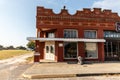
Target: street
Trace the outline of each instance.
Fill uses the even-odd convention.
[[[26,69],[32,65],[32,63],[26,63],[26,60],[25,59],[29,57],[33,56],[33,54],[24,54],[26,55],[17,56],[9,59],[1,60],[0,61],[0,80],[13,80],[22,79],[21,75]]]
[[[33,63],[29,63],[25,61],[27,60],[24,60],[28,57],[32,56],[34,54],[24,54],[26,55],[16,56],[16,57],[4,60],[0,60],[0,80],[120,80],[120,75],[116,75],[112,76],[111,75],[97,76],[93,76],[79,77],[75,77],[61,78],[49,78],[35,79],[26,79],[22,77],[23,72],[27,71],[25,70],[27,69],[33,65]]]

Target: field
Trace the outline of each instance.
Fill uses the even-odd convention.
[[[22,50],[0,50],[0,60],[10,58],[16,56],[22,55],[23,54],[32,53],[32,51]]]

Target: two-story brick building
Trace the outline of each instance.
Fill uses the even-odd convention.
[[[83,57],[85,61],[103,61],[108,60],[106,61],[113,60],[119,60],[120,56],[120,35],[119,30],[120,30],[119,26],[120,18],[117,13],[110,12],[112,11],[110,10],[102,10],[99,8],[95,8],[92,10],[88,8],[84,8],[84,9],[79,11],[79,10],[74,14],[73,15],[69,14],[67,9],[63,8],[59,14],[55,14],[52,10],[53,9],[47,9],[43,7],[37,7],[36,25],[37,31],[37,37],[29,37],[26,39],[31,40],[35,40],[36,42],[36,52],[34,55],[34,60],[35,62],[39,62],[40,59],[45,59],[52,60],[60,62],[67,61],[73,61],[77,60],[78,55],[79,56]]]

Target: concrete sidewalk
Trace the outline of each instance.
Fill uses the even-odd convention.
[[[113,74],[120,74],[120,63],[118,62],[116,63],[100,63],[86,64],[82,65],[76,64],[60,63],[42,63],[34,64],[31,68],[27,69],[23,75],[26,78],[38,79],[39,78],[49,78],[64,77],[70,77],[83,76],[98,75]]]

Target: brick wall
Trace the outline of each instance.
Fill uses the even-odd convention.
[[[93,8],[92,10],[88,8],[83,8],[83,10],[77,10],[75,14],[73,15],[70,14],[67,9],[61,9],[61,12],[57,14],[54,13],[52,9],[48,9],[43,7],[37,7],[36,26],[37,30],[41,32],[41,37],[44,37],[44,32],[41,31],[44,29],[56,29],[55,33],[55,37],[58,38],[63,38],[63,33],[64,29],[77,29],[78,31],[78,37],[80,38],[84,38],[84,30],[96,30],[97,32],[97,38],[103,39],[104,37],[104,30],[115,30],[115,23],[120,21],[120,18],[117,13],[115,13],[110,10],[101,10],[101,8]],[[59,61],[63,61],[63,48],[58,46],[59,44],[64,42],[56,42],[55,45],[55,52],[56,52],[55,56],[55,60]],[[98,52],[99,58],[97,58],[101,61],[104,61],[104,43],[98,43],[98,48],[99,46]],[[84,50],[84,43],[80,42],[78,44],[78,50],[79,48],[78,55],[85,57]],[[41,43],[40,46],[40,52],[44,54],[45,53],[41,50],[44,48],[44,43]],[[43,58],[43,55],[41,55],[41,58]]]

